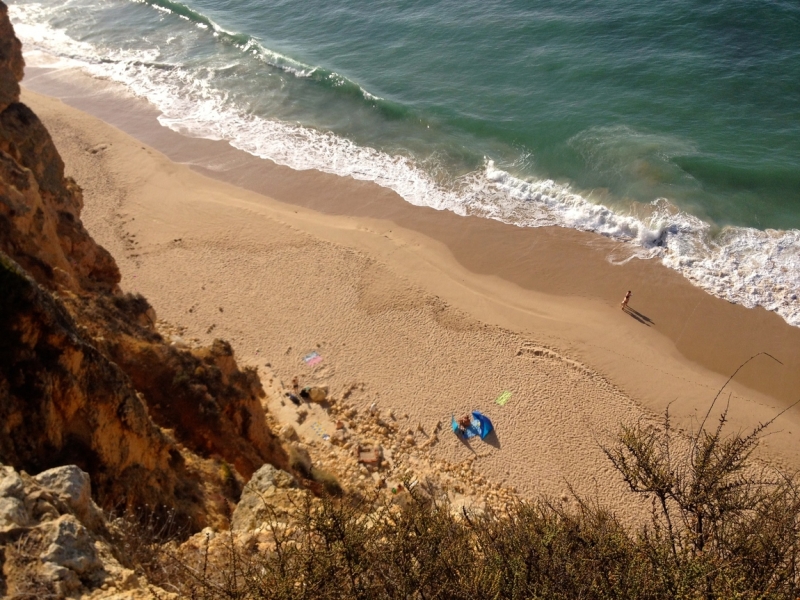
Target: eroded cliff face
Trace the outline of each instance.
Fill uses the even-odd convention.
[[[205,496],[214,489],[214,480],[204,481],[201,465],[189,466],[179,445],[151,421],[144,401],[123,371],[99,351],[63,304],[38,284],[6,256],[0,256],[0,379],[0,462],[34,473],[59,465],[76,464],[91,474],[97,497],[104,505],[153,506],[167,505],[198,525],[226,509],[222,505],[213,507]]]
[[[115,290],[120,278],[118,269],[111,255],[92,240],[80,221],[80,212],[83,206],[82,192],[73,179],[64,177],[64,165],[45,127],[28,107],[19,102],[20,82],[23,78],[24,62],[19,41],[8,18],[6,5],[0,2],[0,197],[0,250],[12,257],[40,283],[52,289],[61,286],[74,290]]]
[[[121,293],[119,269],[111,256],[92,239],[81,223],[82,193],[76,182],[64,176],[64,165],[48,133],[34,113],[18,101],[23,68],[21,48],[7,17],[7,7],[0,1],[0,462],[34,474],[59,465],[76,464],[91,475],[96,501],[104,507],[164,507],[176,511],[193,531],[208,525],[224,527],[243,484],[264,462],[286,469],[287,456],[268,427],[260,399],[264,393],[255,372],[238,368],[229,345],[218,340],[211,348],[189,350],[167,345],[154,328],[155,313],[143,297]]]
[[[66,288],[74,292],[87,291],[115,292],[120,278],[117,266],[110,254],[94,242],[80,221],[80,212],[83,206],[82,192],[73,179],[64,177],[64,165],[45,127],[27,106],[15,101],[0,111],[0,196],[0,250],[11,256],[43,285],[51,289]],[[0,82],[18,75],[10,71],[0,71]],[[8,21],[4,13],[1,19]]]

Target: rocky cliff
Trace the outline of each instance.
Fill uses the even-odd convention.
[[[143,507],[173,511],[193,532],[207,525],[225,527],[244,482],[265,462],[285,469],[288,458],[268,427],[261,399],[264,394],[255,372],[237,367],[230,345],[221,341],[206,349],[183,349],[167,344],[154,327],[155,313],[143,297],[122,293],[118,268],[110,254],[95,243],[81,223],[82,193],[76,182],[64,175],[64,165],[45,127],[31,110],[19,102],[19,83],[24,72],[21,46],[8,19],[6,6],[0,2],[0,462],[31,474],[73,463],[91,475],[95,499],[102,508]]]

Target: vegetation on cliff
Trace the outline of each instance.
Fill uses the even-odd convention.
[[[148,532],[134,528],[127,533],[139,542],[136,567],[165,588],[190,598],[305,599],[551,598],[556,599],[795,599],[800,591],[800,491],[791,477],[751,459],[764,428],[745,434],[725,434],[726,413],[712,430],[702,429],[687,440],[671,428],[668,417],[661,428],[624,428],[607,453],[634,493],[645,494],[653,503],[652,519],[638,528],[620,522],[612,511],[580,498],[573,509],[557,501],[517,502],[505,510],[457,511],[435,490],[406,484],[412,491],[406,502],[326,500],[300,506],[291,523],[282,522],[276,515],[266,518],[261,535],[201,538],[176,550],[158,543],[142,544]]]

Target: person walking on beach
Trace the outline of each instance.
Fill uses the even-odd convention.
[[[629,300],[632,294],[633,293],[629,290],[624,297],[623,301],[621,303],[621,309],[623,310],[628,306]]]

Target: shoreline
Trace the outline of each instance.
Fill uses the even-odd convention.
[[[480,460],[487,476],[507,480],[529,494],[536,490],[557,494],[566,480],[596,487],[607,501],[621,496],[619,483],[599,481],[607,472],[595,435],[612,433],[621,421],[660,414],[667,405],[684,427],[705,410],[719,387],[742,362],[758,352],[769,352],[785,364],[760,359],[741,372],[732,386],[731,427],[747,427],[770,418],[800,396],[800,331],[764,309],[748,309],[714,298],[659,263],[636,259],[614,266],[607,257],[628,258],[625,247],[598,235],[557,228],[528,229],[409,205],[392,192],[372,184],[314,172],[296,172],[232,149],[225,143],[184,137],[161,126],[144,102],[115,95],[45,78],[43,70],[31,70],[24,83],[23,102],[29,103],[50,130],[71,174],[86,191],[84,221],[91,234],[114,254],[123,275],[122,289],[143,292],[161,317],[184,327],[204,342],[218,336],[230,340],[243,363],[263,364],[266,359],[285,382],[297,373],[341,387],[360,380],[368,391],[354,400],[364,408],[372,402],[407,411],[420,422],[444,418],[449,411],[484,408],[495,418],[502,446]],[[764,448],[782,464],[800,465],[793,432],[800,426],[800,410],[794,408],[778,420]],[[318,369],[307,369],[297,359],[318,344],[325,360]],[[618,303],[626,289],[633,289],[632,307],[651,320],[635,319],[619,310]],[[467,451],[446,438],[433,451],[460,460]],[[510,404],[497,408],[492,399],[506,388],[514,388]],[[95,115],[157,149],[153,151],[88,114]],[[86,111],[81,113],[61,102],[29,93],[42,90]],[[408,382],[393,382],[392,369]],[[189,271],[175,278],[176,264]]]

